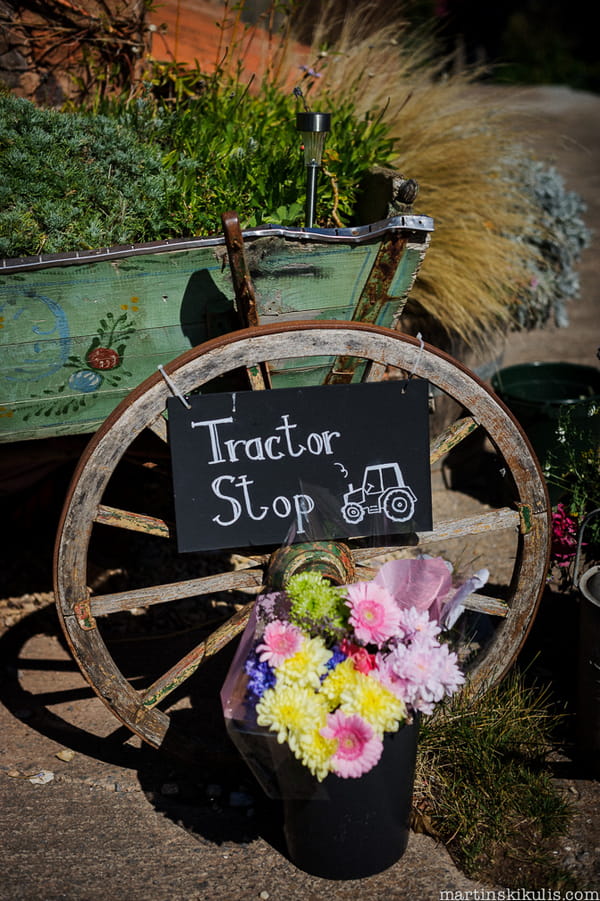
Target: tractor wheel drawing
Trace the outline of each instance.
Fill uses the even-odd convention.
[[[343,517],[347,523],[352,525],[360,523],[363,519],[365,515],[364,507],[357,503],[348,503],[343,507],[341,512]]]
[[[407,489],[393,489],[387,494],[383,500],[383,511],[388,518],[395,522],[404,522],[410,520],[414,514],[415,504],[414,495]]]

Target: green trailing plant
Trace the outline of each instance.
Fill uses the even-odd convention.
[[[569,806],[549,775],[548,758],[559,717],[551,708],[549,691],[526,685],[523,676],[513,672],[504,682],[483,692],[467,688],[448,700],[436,714],[423,723],[418,754],[414,809],[414,825],[443,841],[467,875],[508,885],[504,880],[512,872],[520,887],[530,887],[538,878],[543,885],[557,884],[565,875],[552,864],[552,842],[566,831],[571,817]],[[506,868],[498,872],[498,862],[500,855]]]
[[[295,127],[295,116],[302,103],[292,92],[264,79],[256,89],[250,77],[246,78],[220,70],[207,78],[198,67],[183,72],[180,66],[151,63],[138,96],[134,98],[124,95],[100,104],[98,110],[122,122],[163,149],[163,164],[176,178],[180,200],[173,214],[173,224],[184,234],[212,233],[220,228],[220,214],[227,209],[236,209],[244,228],[272,221],[285,225],[303,225],[305,186],[305,173],[300,137]],[[319,189],[319,226],[351,224],[360,183],[372,165],[389,163],[394,143],[380,116],[372,111],[356,113],[352,97],[337,105],[332,130],[327,141]],[[307,95],[310,91],[310,75],[298,73]],[[319,109],[326,109],[327,99],[321,99]]]
[[[600,509],[600,424],[598,418],[600,414],[597,404],[590,402],[588,409],[588,417],[583,419],[577,416],[568,408],[560,414],[556,431],[558,443],[556,450],[551,450],[543,468],[544,474],[549,486],[557,492],[560,500],[553,509],[553,521],[550,576],[556,580],[559,590],[572,591],[573,583],[582,573],[574,573],[574,566],[579,534],[585,519],[593,512]],[[589,562],[600,560],[600,516],[594,515],[586,523],[582,537],[582,560]]]
[[[258,94],[249,92],[248,85],[224,75],[207,79],[197,70],[183,72],[179,65],[151,65],[137,97],[128,94],[96,102],[93,113],[46,111],[13,97],[0,98],[0,145],[2,170],[5,175],[2,191],[3,210],[0,216],[0,255],[9,257],[219,232],[223,211],[234,208],[245,228],[272,221],[284,225],[304,224],[305,173],[299,135],[294,125],[298,99],[265,82]],[[335,125],[328,142],[319,188],[320,225],[350,223],[360,181],[372,165],[388,163],[392,142],[385,127],[371,114],[356,116],[350,99],[337,109]]]

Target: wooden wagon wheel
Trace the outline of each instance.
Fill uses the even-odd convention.
[[[120,464],[150,429],[168,464],[165,410],[172,383],[185,395],[243,367],[256,377],[265,361],[329,356],[341,370],[350,357],[367,360],[364,380],[379,380],[385,370],[427,379],[435,391],[456,400],[463,415],[430,442],[432,466],[476,430],[484,435],[497,456],[503,486],[513,491],[510,503],[446,521],[435,521],[434,531],[413,537],[417,552],[435,553],[448,542],[462,546],[471,539],[488,541],[487,559],[477,559],[475,569],[493,564],[500,535],[510,535],[514,545],[514,566],[503,590],[470,596],[467,612],[477,627],[478,654],[474,650],[468,668],[470,682],[483,686],[497,682],[512,665],[532,623],[543,590],[549,551],[549,504],[543,479],[529,444],[510,413],[478,378],[445,353],[392,330],[359,323],[305,321],[244,329],[213,340],[191,350],[165,367],[166,379],[159,372],[145,381],[116,409],[92,439],[76,470],[61,518],[55,551],[54,572],[56,598],[61,623],[75,658],[94,690],[122,722],[153,747],[171,747],[186,755],[194,753],[195,739],[179,735],[171,722],[169,706],[190,677],[243,629],[254,601],[238,592],[258,592],[271,558],[269,554],[235,558],[236,568],[161,584],[135,585],[124,591],[91,593],[88,566],[91,544],[97,532],[118,534],[120,544],[143,534],[162,547],[169,543],[170,527],[162,517],[118,508],[109,503],[110,487]],[[146,676],[122,671],[106,636],[115,617],[169,608],[184,598],[198,610],[224,591],[237,600],[232,617],[191,646],[163,670]],[[370,567],[392,548],[354,547],[348,542],[357,577],[370,578]],[[146,560],[151,584],[153,552]],[[152,475],[155,464],[142,471]]]

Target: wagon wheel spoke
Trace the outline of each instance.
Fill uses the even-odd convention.
[[[91,613],[94,617],[137,609],[217,592],[261,587],[263,583],[263,575],[262,570],[250,569],[191,579],[175,583],[169,583],[127,591],[93,595],[90,600]]]
[[[415,533],[418,548],[422,551],[437,542],[505,529],[517,530],[522,522],[519,512],[507,507],[492,511],[451,520],[443,520],[437,523],[432,531]],[[475,431],[479,426],[472,416],[464,416],[448,426],[431,442],[430,453],[430,464],[434,465]],[[390,546],[354,549],[353,554],[354,561],[362,578],[372,578],[378,567],[372,564],[379,558],[385,557],[397,551],[397,547]],[[507,616],[508,606],[504,601],[479,593],[466,597],[464,605],[465,609],[502,617]]]
[[[167,538],[171,537],[173,527],[163,519],[147,515],[100,504],[94,519],[96,523],[151,535]]]
[[[220,651],[245,628],[253,607],[253,602],[249,602],[207,638],[194,647],[188,654],[152,683],[142,694],[142,701],[145,709],[151,709],[163,700],[193,674],[203,662]]]
[[[503,529],[518,530],[521,522],[519,513],[509,508],[502,508],[490,512],[437,523],[435,529],[429,532],[415,533],[420,551],[428,550],[430,544],[479,534],[494,533]],[[353,558],[361,578],[372,578],[378,568],[373,562],[394,553],[398,549],[390,546],[357,549],[353,551]],[[495,616],[505,617],[509,609],[508,604],[501,600],[481,593],[467,596],[463,605],[466,609]]]

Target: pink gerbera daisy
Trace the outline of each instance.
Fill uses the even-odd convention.
[[[332,756],[331,760],[333,772],[343,778],[352,778],[359,777],[370,770],[380,759],[383,748],[382,740],[374,732],[371,726],[358,714],[347,715],[340,710],[327,716],[327,725],[321,729],[321,734],[324,738],[335,740],[337,744],[336,750]]]
[[[263,642],[256,647],[260,662],[266,661],[274,668],[278,667],[288,658],[294,655],[300,648],[303,637],[301,630],[293,625],[279,620],[275,620],[266,626],[263,636]]]
[[[373,582],[359,582],[350,585],[347,590],[347,598],[346,603],[350,610],[349,622],[353,627],[356,638],[366,644],[381,645],[397,633],[399,622],[399,610],[393,598],[386,589]]]

